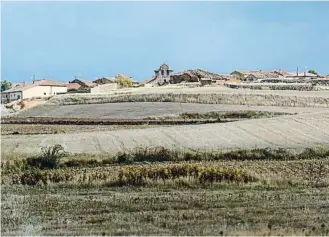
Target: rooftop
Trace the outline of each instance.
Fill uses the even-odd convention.
[[[54,81],[50,79],[43,79],[39,80],[35,80],[32,84],[22,85],[17,86],[2,92],[2,93],[15,92],[24,91],[31,88],[38,86],[56,86],[65,87],[67,86],[65,83],[59,82]]]

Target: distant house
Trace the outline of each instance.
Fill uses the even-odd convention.
[[[290,72],[289,75],[285,76],[287,78],[297,78],[312,79],[319,78],[320,76],[316,74],[305,72]]]
[[[192,72],[189,70],[186,71],[177,73],[176,73],[170,76],[170,82],[171,84],[175,84],[183,82],[199,82],[201,78],[201,77],[199,78],[197,74]]]
[[[68,89],[68,90],[73,89],[77,90],[82,86],[80,84],[76,83],[68,83],[66,84]]]
[[[280,77],[278,78],[285,78],[290,75],[291,75],[291,73],[284,71],[280,69],[278,70],[277,70],[272,71]]]
[[[256,81],[259,79],[275,78],[279,78],[279,75],[273,72],[268,71],[256,70],[237,70],[235,71],[234,71],[230,74],[232,75],[239,79],[243,81],[249,81],[247,82]]]
[[[202,86],[211,85],[212,83],[212,79],[208,78],[201,78],[200,81]]]
[[[81,78],[75,78],[74,80],[69,82],[70,83],[77,83],[82,87],[92,87],[96,86],[96,83],[94,83],[91,81],[86,80]]]
[[[46,97],[55,95],[58,93],[63,93],[67,92],[67,85],[64,83],[54,81],[50,79],[43,79],[41,80],[34,80],[32,84],[21,86],[12,87],[11,89],[2,92],[1,95],[1,99],[2,103],[6,103],[17,100],[30,98],[37,97]]]
[[[313,79],[321,77],[319,75],[307,72],[288,72],[280,70],[277,70],[273,72],[275,73],[281,77],[286,78],[296,78],[309,79]]]
[[[93,81],[93,83],[97,84],[98,85],[108,84],[112,83],[116,83],[116,79],[115,78],[105,77],[101,77],[103,78],[99,78]]]
[[[23,82],[19,82],[17,83],[12,83],[12,88],[14,88],[20,86],[21,87],[25,85],[25,83]]]
[[[206,78],[213,82],[221,81],[225,81],[230,79],[234,76],[228,75],[221,75],[214,73],[212,73],[202,69],[191,69],[181,72],[172,74],[170,77],[170,83],[174,84],[184,82],[200,82],[202,78]]]
[[[137,81],[132,80],[134,81],[132,81],[132,86],[135,87],[139,87],[141,83]]]

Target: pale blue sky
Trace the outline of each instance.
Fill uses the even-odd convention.
[[[153,70],[165,62],[175,71],[194,68],[201,68],[218,73],[229,73],[236,69],[259,69],[268,70],[280,68],[289,71],[294,71],[298,65],[302,71],[305,65],[322,73],[329,74],[329,2],[6,2],[1,5],[2,17],[2,79],[13,81],[30,80],[33,74],[38,78],[51,78],[67,82],[78,75],[91,80],[103,76],[113,76],[119,73],[124,73],[138,80],[143,80],[153,75]]]

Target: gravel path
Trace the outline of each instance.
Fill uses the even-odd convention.
[[[63,106],[51,105],[38,107],[22,112],[19,116],[53,117],[93,118],[108,119],[138,119],[153,116],[167,116],[175,114],[188,113],[203,113],[213,111],[239,111],[243,110],[262,111],[284,112],[289,113],[302,113],[322,111],[329,109],[305,107],[304,108],[292,107],[259,106],[235,105],[205,104],[183,103],[159,102],[145,102],[141,103],[127,102],[125,103],[116,103],[94,104],[70,105]]]
[[[125,130],[105,132],[96,132],[65,134],[45,135],[40,135],[2,136],[1,142],[2,148],[2,152],[35,153],[39,152],[41,146],[58,144],[62,144],[67,151],[77,153],[116,152],[134,148],[138,146],[150,147],[155,146],[162,146],[170,148],[175,147],[193,149],[218,149],[279,147],[288,148],[302,148],[329,145],[329,111],[290,115],[268,119],[262,119],[248,120],[231,123],[198,125],[191,125],[170,127],[143,129]]]

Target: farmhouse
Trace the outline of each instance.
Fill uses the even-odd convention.
[[[116,83],[116,79],[115,78],[105,77],[101,77],[103,78],[99,78],[93,81],[93,83],[98,84],[96,85],[100,85],[107,84]]]
[[[276,73],[267,71],[257,70],[238,70],[234,71],[230,74],[241,80],[251,82],[259,80],[257,79],[275,78],[279,78],[279,75]]]
[[[12,83],[12,88],[14,88],[19,86],[23,86],[26,84],[23,82],[20,82],[16,83]]]
[[[68,83],[77,83],[82,87],[92,87],[96,86],[96,84],[90,81],[80,78],[76,78],[72,81]]]
[[[135,87],[139,87],[140,86],[140,82],[136,81],[133,80],[132,82],[132,86]]]
[[[67,85],[63,83],[54,81],[49,79],[44,79],[40,80],[34,80],[32,84],[21,86],[17,86],[10,89],[2,92],[1,95],[1,101],[2,103],[6,103],[17,100],[36,97],[46,97],[55,95],[58,93],[63,93],[67,92]]]
[[[201,78],[200,81],[202,86],[211,85],[212,84],[212,80],[209,78]]]
[[[80,84],[76,83],[68,83],[66,84],[69,91],[70,90],[75,89],[76,90],[80,88],[82,86]]]
[[[279,77],[287,78],[287,79],[291,78],[291,79],[293,78],[298,79],[296,78],[309,79],[313,79],[321,77],[319,75],[307,72],[288,72],[280,70],[277,70],[273,72],[278,75],[279,75]]]
[[[202,77],[203,78],[206,78],[214,82],[222,80],[229,80],[231,76],[225,75],[221,75],[209,72],[202,69],[191,69],[193,70],[188,70],[181,72],[173,74],[170,77],[170,82],[171,84],[175,84],[183,82],[201,82]]]
[[[319,78],[320,76],[316,74],[305,72],[289,72],[289,75],[285,76],[287,78],[297,78],[312,79]]]

